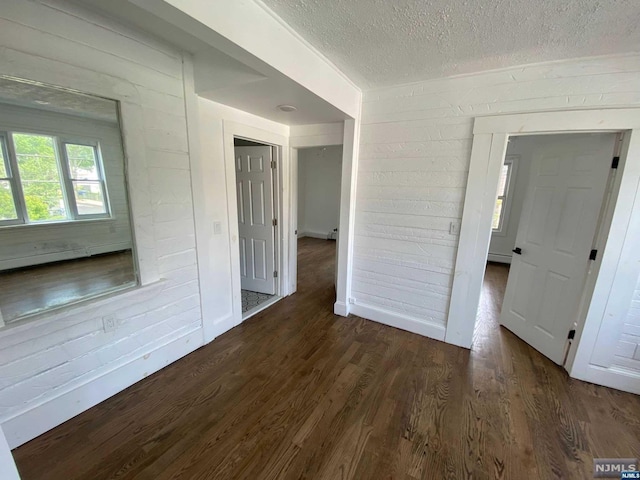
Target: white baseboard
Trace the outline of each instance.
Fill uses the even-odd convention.
[[[361,317],[424,336],[438,340],[444,341],[446,330],[445,326],[424,322],[418,319],[405,315],[396,313],[361,303],[354,303],[350,309],[350,313]]]
[[[640,396],[640,372],[636,372],[622,368],[614,367],[607,368],[593,365],[589,365],[586,371],[583,375],[577,375],[573,377],[580,380],[600,385],[635,394]]]
[[[349,309],[347,304],[343,302],[337,301],[334,304],[334,314],[341,316],[346,317],[349,315]]]
[[[496,254],[489,253],[487,259],[489,261],[499,263],[511,264],[512,260],[512,256],[510,255]]]
[[[310,232],[306,231],[308,232],[302,232],[304,233],[298,235],[298,238],[307,237],[322,239],[327,240],[328,236],[328,232],[323,233],[321,232]]]
[[[44,402],[3,421],[1,426],[11,449],[15,448],[85,411],[200,347],[203,342],[202,327],[185,333],[162,344],[153,346],[148,352],[141,354],[132,360],[100,375],[70,390],[61,392],[58,396],[48,399]]]

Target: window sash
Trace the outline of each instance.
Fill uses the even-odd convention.
[[[64,160],[63,165],[64,176],[70,205],[75,219],[107,218],[111,216],[108,198],[102,159],[100,153],[98,144],[85,141],[78,141],[70,139],[60,139],[60,150]],[[67,145],[72,145],[87,146],[93,148],[94,160],[98,178],[89,180],[77,178],[73,178],[71,172],[70,160],[68,156]],[[98,183],[101,191],[105,212],[93,214],[81,214],[79,211],[74,187],[77,182],[92,183]]]
[[[0,226],[11,225],[18,225],[26,223],[26,206],[24,202],[24,196],[21,183],[19,180],[16,156],[9,132],[3,131],[0,134],[0,147],[2,149],[7,177],[1,179],[9,182],[11,188],[14,206],[17,218],[14,219],[0,220]]]
[[[0,131],[0,146],[3,150],[8,178],[0,178],[10,182],[17,219],[0,220],[0,227],[14,225],[42,225],[95,219],[112,218],[110,205],[103,167],[103,163],[98,141],[59,136],[54,134],[20,129],[20,131]],[[61,220],[41,221],[29,221],[15,148],[12,136],[15,133],[46,136],[53,139],[55,159],[61,181],[63,198],[67,214],[67,218]],[[85,180],[71,178],[68,156],[66,150],[66,144],[88,146],[93,148],[98,180]],[[105,212],[94,214],[79,214],[75,195],[74,182],[99,183],[103,201]]]
[[[496,206],[501,199],[502,203],[500,213],[498,228],[491,229],[493,233],[503,233],[506,218],[511,196],[511,184],[514,168],[513,159],[506,158],[503,165],[507,167],[507,172],[504,187],[504,192],[497,195],[495,203]]]

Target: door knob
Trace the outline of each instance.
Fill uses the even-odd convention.
[[[516,254],[521,255],[522,253],[522,249],[519,247],[517,247],[513,249],[512,252]]]

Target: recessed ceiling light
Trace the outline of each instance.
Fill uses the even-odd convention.
[[[283,104],[284,105],[279,105],[277,108],[282,111],[285,112],[293,112],[297,110],[296,106]]]

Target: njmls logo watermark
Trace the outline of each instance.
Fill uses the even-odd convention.
[[[606,478],[629,479],[640,479],[640,472],[638,468],[638,458],[600,458],[598,459],[594,459],[594,478]]]

